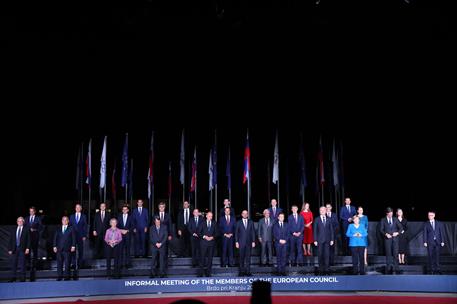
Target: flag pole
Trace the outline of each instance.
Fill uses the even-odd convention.
[[[271,200],[271,184],[270,186],[271,181],[270,170],[270,163],[268,160],[267,165],[267,189],[268,199]]]
[[[195,204],[195,208],[197,208],[197,197],[198,181],[198,177],[197,179],[198,173],[197,175],[198,169],[198,165],[196,155],[197,155],[196,152],[196,146],[195,149],[195,160],[196,164],[195,177],[195,185],[194,196]]]
[[[249,158],[248,177],[247,181],[248,185],[247,193],[247,200],[248,216],[250,219],[251,215],[251,182],[251,177],[250,158],[250,152],[249,154]],[[247,138],[249,144],[249,131],[247,128]],[[250,149],[250,144],[249,146],[249,151]]]
[[[185,200],[185,166],[184,164],[180,164],[182,165],[184,169],[184,173],[183,184],[182,183],[183,189],[183,203]],[[183,146],[184,155],[183,160],[185,164],[185,144],[184,129],[183,130],[183,138],[182,142],[184,147]]]
[[[84,153],[83,155],[84,148],[84,144],[85,143],[81,142],[81,148],[80,155],[81,153],[80,164],[80,181],[79,179],[80,187],[80,202],[82,205],[83,201],[83,180],[84,176],[83,171],[83,165]]]
[[[218,218],[218,200],[217,181],[217,171],[218,173],[217,167],[217,129],[215,129],[214,134],[214,154],[216,155],[216,159],[214,160],[213,158],[213,162],[215,162],[215,166],[216,166],[213,170],[214,170],[213,175],[215,172],[216,176],[213,178],[216,180],[215,189],[215,194],[214,211],[216,221]]]

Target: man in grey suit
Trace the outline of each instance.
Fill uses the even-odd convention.
[[[274,220],[270,218],[270,213],[268,209],[265,209],[263,212],[264,218],[261,219],[258,224],[258,239],[261,245],[261,257],[260,266],[273,266],[272,255],[273,255],[272,248],[272,244],[273,240],[272,231]]]

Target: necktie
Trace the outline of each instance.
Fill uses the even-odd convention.
[[[161,212],[160,215],[160,221],[163,222],[164,216],[163,217],[163,212]]]
[[[212,228],[211,227],[211,222],[209,221],[208,220],[207,225],[208,229]]]
[[[331,218],[329,217],[331,217],[331,213],[329,211],[327,214],[327,217]]]
[[[350,207],[351,206],[347,205],[347,209],[350,214]]]
[[[247,221],[245,220],[243,220],[244,224],[244,228],[247,229]]]
[[[33,223],[34,221],[34,216],[31,216],[30,221],[30,223]]]
[[[185,209],[184,216],[184,225],[187,225],[188,218],[187,209]]]
[[[139,210],[139,214],[141,217],[142,212],[142,208],[140,206]]]
[[[276,207],[273,207],[273,216],[275,216],[276,212]]]
[[[280,222],[280,228],[282,229],[283,224],[284,223]]]
[[[159,234],[160,227],[156,227],[157,231],[157,234]]]
[[[16,244],[18,248],[20,244],[20,240],[22,229],[21,227],[18,227],[16,238]]]
[[[105,217],[104,212],[103,210],[101,213],[101,217],[102,223],[104,220],[104,215]]]
[[[78,212],[76,215],[76,221],[78,225],[80,217],[79,213]]]
[[[198,217],[195,217],[195,221],[197,227],[198,225]]]
[[[392,225],[392,221],[393,220],[389,219],[388,220],[389,225]]]
[[[434,221],[431,222],[433,230],[435,230],[435,226]]]
[[[63,226],[62,229],[62,233],[64,234],[66,230],[66,226]]]
[[[323,216],[322,219],[324,225],[325,227],[326,221],[325,216]]]
[[[123,218],[124,228],[126,225],[127,216],[128,215],[124,214]]]
[[[269,226],[269,219],[267,217],[266,221],[266,225]]]
[[[230,217],[228,216],[226,216],[226,221],[228,226],[230,222]]]
[[[297,216],[298,215],[294,214],[294,218],[296,225],[297,223]]]

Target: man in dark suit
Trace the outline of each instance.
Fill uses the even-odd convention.
[[[95,258],[98,259],[104,258],[104,253],[105,243],[104,239],[106,231],[109,227],[109,223],[111,218],[110,212],[106,210],[106,203],[100,203],[100,210],[96,213],[94,217],[93,234],[95,243],[94,254]]]
[[[191,247],[190,240],[190,235],[188,229],[189,222],[192,216],[191,214],[189,202],[188,201],[184,201],[183,205],[183,209],[179,211],[177,221],[177,233],[179,238],[183,241],[184,255],[185,256],[189,256]]]
[[[70,268],[71,256],[76,250],[76,234],[74,230],[74,226],[69,226],[69,220],[67,216],[63,216],[62,219],[62,225],[56,230],[53,243],[53,250],[56,254],[57,262],[57,280],[60,282],[65,274],[65,280],[70,280]],[[65,273],[63,273],[63,267],[65,264]]]
[[[435,212],[431,210],[428,214],[428,221],[424,223],[423,233],[424,245],[427,249],[428,253],[428,269],[429,273],[434,274],[441,274],[440,266],[439,264],[440,248],[444,246],[444,230],[443,226],[441,222],[435,220]]]
[[[17,278],[17,274],[19,271],[20,281],[25,283],[26,271],[26,263],[25,256],[29,254],[31,242],[30,244],[29,230],[24,224],[24,218],[20,216],[17,220],[17,225],[13,231],[11,231],[8,244],[8,253],[11,259],[11,264],[12,276],[10,282],[15,282]]]
[[[289,239],[290,239],[288,227],[288,223],[285,223],[284,220],[285,216],[283,212],[278,215],[278,219],[275,223],[273,227],[273,233],[276,251],[277,263],[277,269],[278,275],[286,276],[285,268],[287,263],[287,250]]]
[[[235,245],[238,250],[239,248],[239,276],[251,276],[250,270],[251,258],[251,248],[255,248],[255,233],[254,224],[252,220],[248,219],[248,210],[243,210],[241,214],[242,219],[238,221],[236,226],[235,233]]]
[[[260,266],[272,266],[273,262],[272,263],[273,256],[272,248],[273,236],[273,227],[274,221],[270,217],[270,213],[268,209],[263,210],[264,219],[263,217],[258,223],[258,232],[257,234],[260,245],[261,243],[261,247]]]
[[[327,219],[326,215],[327,209],[323,205],[319,210],[320,216],[315,218],[313,226],[314,240],[314,245],[318,247],[318,251],[319,273],[325,275],[330,273],[329,265],[329,252],[334,243],[334,236],[332,223]]]
[[[216,238],[218,235],[218,230],[216,222],[212,220],[213,214],[211,211],[208,211],[206,215],[206,220],[200,224],[199,228],[200,246],[201,255],[200,260],[200,266],[199,277],[204,275],[210,278],[212,270],[212,262],[214,253],[214,249],[216,245]]]
[[[121,265],[125,268],[129,268],[131,265],[130,253],[131,243],[131,235],[135,226],[134,219],[129,213],[129,208],[127,204],[122,207],[122,213],[118,217],[118,221],[117,226],[121,231],[122,235],[122,239],[121,246],[122,244],[121,253]]]
[[[76,269],[80,269],[84,267],[84,243],[88,235],[88,225],[86,215],[82,213],[82,206],[79,202],[75,206],[75,213],[70,216],[70,226],[72,226],[75,233],[76,239],[76,244],[77,252],[73,253],[72,262],[72,266]],[[76,258],[76,253],[78,255]]]
[[[268,209],[270,213],[270,217],[275,221],[277,220],[278,216],[281,212],[283,212],[282,208],[278,207],[277,205],[277,201],[276,199],[272,199],[271,202],[271,207]]]
[[[389,206],[386,210],[386,217],[382,218],[380,224],[380,231],[384,238],[385,249],[386,253],[386,274],[400,273],[398,266],[398,251],[399,249],[398,236],[403,229],[401,224],[398,219],[393,217],[393,211]]]
[[[292,209],[292,214],[288,218],[288,227],[290,235],[289,241],[290,258],[291,266],[303,265],[303,250],[302,246],[303,242],[304,220],[302,216],[298,212],[298,207],[294,204],[291,209]]]
[[[36,264],[38,259],[38,250],[39,244],[40,234],[43,230],[42,220],[40,216],[36,215],[36,209],[33,205],[29,209],[29,215],[25,219],[25,225],[29,231],[30,241],[30,253],[28,256],[31,262],[30,265],[31,272],[30,275],[30,281],[35,281]]]
[[[168,241],[171,241],[172,239],[172,223],[171,218],[169,214],[165,212],[166,205],[164,202],[160,202],[158,206],[159,210],[159,212],[154,216],[158,216],[160,218],[161,222],[161,224],[166,226],[167,227],[168,235]]]
[[[356,216],[356,212],[355,207],[351,206],[351,199],[349,198],[345,198],[345,205],[341,207],[340,212],[340,216],[342,239],[343,255],[350,255],[349,248],[349,240],[347,236],[346,235],[347,229],[350,223],[352,223],[352,219],[355,214]]]
[[[329,260],[329,265],[332,266],[334,265],[334,260],[337,243],[338,238],[339,226],[339,222],[336,213],[332,212],[332,206],[329,202],[326,205],[326,215],[327,219],[331,224],[333,228],[334,240],[333,238],[334,244],[334,245],[330,247]]]
[[[152,250],[152,256],[151,273],[150,277],[152,278],[158,276],[158,274],[162,278],[166,276],[166,271],[167,247],[167,240],[168,234],[167,227],[161,224],[160,218],[154,216],[154,224],[150,228],[150,239]],[[159,273],[157,271],[157,261],[159,264]]]
[[[226,207],[222,215],[219,220],[219,231],[222,237],[222,244],[221,263],[221,267],[234,266],[234,237],[235,233],[236,221],[235,217],[231,216],[231,207]]]
[[[137,201],[137,208],[134,209],[132,215],[135,225],[134,230],[135,253],[134,251],[135,257],[141,256],[146,257],[147,255],[146,244],[146,240],[147,232],[149,224],[149,214],[148,209],[143,207],[143,202],[141,199]]]
[[[231,201],[228,199],[224,199],[223,205],[225,206],[220,209],[220,213],[219,213],[221,217],[225,214],[225,208],[230,208],[230,215],[234,220],[235,222],[235,211],[233,207],[231,207]]]
[[[197,267],[200,263],[200,239],[199,232],[200,226],[204,221],[203,217],[199,215],[201,214],[200,213],[198,209],[194,209],[193,212],[193,216],[188,225],[188,230],[191,240],[192,263],[192,267]]]

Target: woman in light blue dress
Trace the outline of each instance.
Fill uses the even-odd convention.
[[[368,221],[368,217],[362,213],[364,212],[363,207],[359,206],[357,210],[357,214],[360,220],[360,225],[364,227],[368,233]],[[365,248],[364,255],[364,261],[366,267],[368,264],[367,254],[368,242],[368,234],[365,237],[365,243],[367,244]]]

